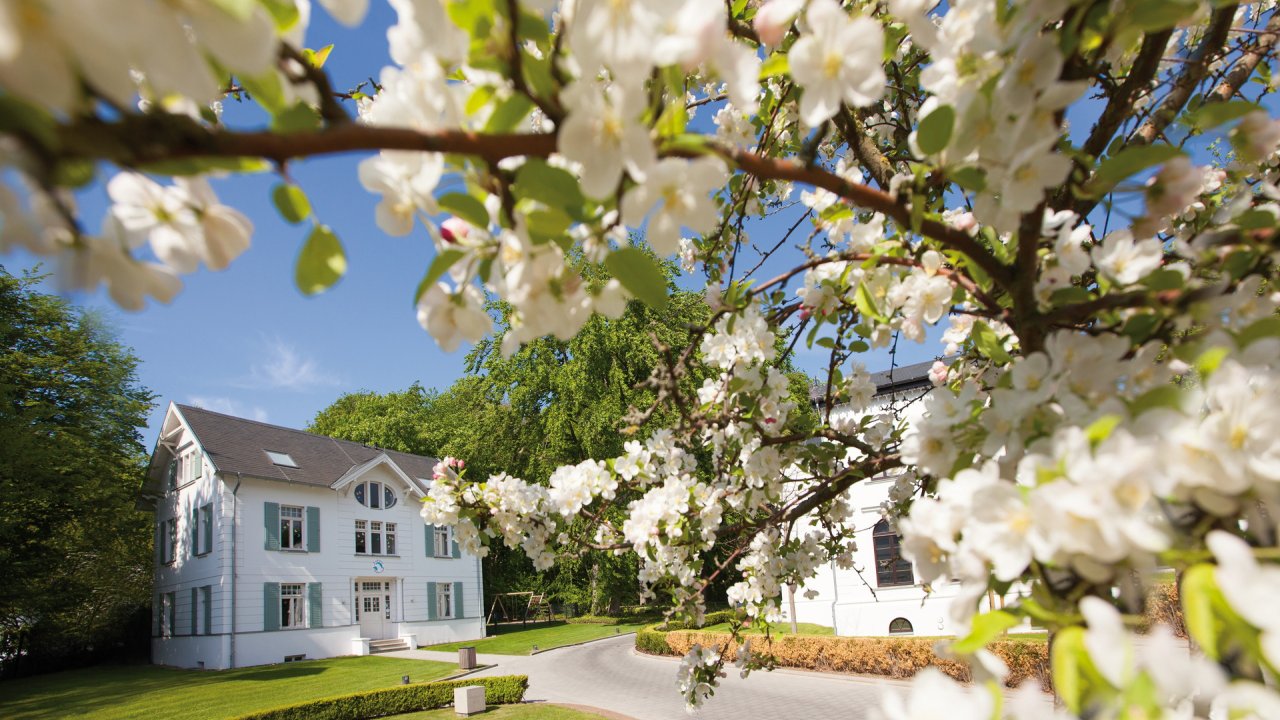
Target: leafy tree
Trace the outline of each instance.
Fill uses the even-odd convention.
[[[0,586],[0,656],[5,674],[45,669],[107,652],[141,638],[146,641],[153,536],[148,517],[134,506],[146,459],[138,428],[144,426],[154,396],[136,382],[137,359],[130,349],[118,343],[99,317],[68,305],[63,299],[37,292],[38,276],[15,277],[0,268],[0,448],[0,563],[8,580]]]

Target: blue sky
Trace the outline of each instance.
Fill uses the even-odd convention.
[[[462,374],[466,346],[454,354],[443,353],[417,323],[411,296],[434,254],[430,239],[421,228],[403,239],[384,235],[373,222],[376,199],[356,181],[357,156],[308,160],[290,166],[290,174],[308,194],[319,219],[333,228],[345,244],[349,266],[347,276],[325,294],[305,298],[293,286],[293,264],[309,226],[288,226],[275,212],[268,195],[279,178],[272,173],[212,181],[221,200],[247,214],[255,226],[252,248],[220,274],[202,270],[185,278],[184,289],[170,306],[153,304],[139,314],[119,311],[100,293],[71,295],[75,302],[101,311],[141,359],[140,381],[159,396],[145,440],[152,443],[165,406],[172,400],[292,427],[302,427],[342,393],[356,390],[393,391],[417,382],[443,390]],[[338,90],[351,89],[389,63],[384,30],[396,19],[387,4],[375,1],[364,24],[354,31],[336,24],[318,8],[307,37],[308,47],[336,44],[326,66]],[[102,186],[96,185],[77,196],[86,226],[95,231],[106,207]],[[943,347],[932,339],[922,346],[902,341],[896,362],[903,365],[933,357]],[[251,108],[227,102],[227,123],[239,126],[262,124],[264,118]],[[770,233],[781,233],[795,220],[793,216],[757,224],[751,232],[763,244]],[[825,368],[826,354],[801,348],[796,362],[814,375]],[[39,259],[21,253],[0,258],[11,272],[33,267]],[[888,352],[877,352],[863,359],[871,371],[889,367]],[[697,120],[705,123],[711,114],[704,111]]]

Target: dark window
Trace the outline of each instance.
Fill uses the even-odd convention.
[[[901,617],[892,620],[889,626],[889,634],[909,634],[913,633],[913,627],[907,619]]]
[[[914,578],[911,563],[900,556],[899,536],[890,526],[887,520],[882,520],[873,527],[873,542],[878,586],[893,586],[914,585]]]
[[[363,483],[356,486],[354,492],[355,499],[362,505],[366,505],[365,494],[365,486]]]

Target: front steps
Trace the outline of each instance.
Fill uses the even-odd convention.
[[[411,649],[409,643],[403,638],[393,638],[395,639],[373,640],[369,642],[369,650],[370,654],[378,654]]]

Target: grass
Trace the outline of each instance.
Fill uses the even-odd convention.
[[[472,716],[486,720],[604,720],[603,716],[549,704],[538,703],[531,704],[492,706],[484,713]],[[452,708],[439,709],[395,716],[389,720],[455,720],[459,717]]]
[[[483,640],[435,645],[423,648],[428,650],[453,651],[463,647],[475,647],[478,653],[487,653],[509,655],[530,655],[534,645],[543,650],[609,637],[622,633],[633,632],[647,623],[623,623],[611,625],[554,621],[523,626],[519,625],[501,625],[490,628],[492,636]]]
[[[797,635],[810,636],[834,636],[834,628],[811,623],[797,623]],[[770,628],[771,633],[775,635],[791,635],[791,629],[789,621],[780,623],[771,623]],[[726,633],[730,632],[730,623],[720,623],[693,630],[705,632],[719,632]],[[752,628],[744,631],[744,634],[753,635],[763,635],[763,630]]]
[[[453,663],[378,657],[355,657],[310,661],[222,671],[183,670],[146,665],[126,666],[99,666],[0,683],[0,715],[12,719],[36,719],[84,716],[102,720],[144,719],[149,720],[200,720],[231,717],[250,712],[319,698],[399,685],[402,676],[408,674],[413,682],[438,679],[457,671]]]

